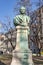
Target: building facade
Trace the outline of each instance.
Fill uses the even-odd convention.
[[[43,49],[43,6],[41,6],[41,7],[37,9],[37,10],[32,13],[31,18],[32,19],[31,30],[33,32],[33,36],[30,37],[33,37],[33,42],[32,40],[34,46],[35,44],[36,48],[38,48],[36,47],[41,48],[42,47]],[[33,15],[33,16],[32,17],[32,15]],[[35,34],[35,32],[36,32],[36,33]],[[34,36],[35,35],[37,36]]]

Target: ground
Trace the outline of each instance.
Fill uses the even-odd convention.
[[[34,65],[43,65],[43,56],[33,56]]]
[[[5,55],[0,55],[0,65],[10,65],[12,57],[12,55],[4,54]],[[43,57],[41,56],[42,57],[38,56],[33,56],[34,65],[43,65]]]
[[[5,54],[4,55],[0,55],[0,65],[10,65],[12,57],[11,55]]]

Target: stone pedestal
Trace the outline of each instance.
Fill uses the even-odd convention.
[[[12,60],[11,65],[34,65],[32,59],[32,53],[28,47],[28,27],[24,27],[18,26],[16,28],[17,32],[16,41],[16,47],[14,51],[13,49],[13,56]]]

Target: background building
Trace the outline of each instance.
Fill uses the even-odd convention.
[[[43,49],[43,6],[42,6],[39,8],[31,14],[31,34],[32,32],[31,37],[32,39],[30,40],[34,43],[32,44],[35,48],[41,48],[42,47]],[[35,45],[36,46],[34,46],[34,45]]]

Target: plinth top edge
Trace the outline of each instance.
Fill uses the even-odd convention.
[[[28,29],[30,27],[26,26],[16,26],[16,29],[23,29],[21,28],[25,29]]]

